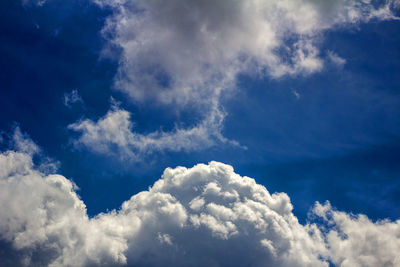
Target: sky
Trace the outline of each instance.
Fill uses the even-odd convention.
[[[245,1],[175,0],[2,0],[0,7],[0,266],[374,266],[400,266],[400,163],[400,2],[396,0],[301,0],[249,0]]]

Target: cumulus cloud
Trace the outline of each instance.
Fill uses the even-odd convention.
[[[165,132],[160,130],[144,135],[135,132],[133,123],[131,121],[131,115],[128,111],[121,109],[117,106],[113,106],[111,110],[103,117],[96,121],[88,119],[79,121],[68,126],[70,129],[81,133],[80,137],[74,141],[75,146],[79,147],[83,146],[98,154],[116,155],[122,159],[128,159],[134,161],[138,161],[147,155],[156,151],[162,151],[166,150],[173,151],[191,151],[205,149],[210,147],[218,143],[229,143],[234,145],[238,145],[235,141],[231,141],[225,138],[222,134],[222,125],[225,114],[217,108],[213,109],[211,114],[204,119],[199,124],[187,129],[182,129],[176,126],[173,131]]]
[[[400,246],[400,222],[382,221],[372,222],[364,215],[355,216],[334,210],[329,203],[323,205],[316,203],[311,216],[322,218],[323,224],[310,223],[301,225],[292,211],[293,207],[286,193],[270,193],[264,186],[257,184],[254,179],[236,174],[231,166],[216,162],[196,165],[192,168],[167,168],[162,176],[149,190],[138,193],[122,204],[119,210],[100,214],[93,218],[88,218],[85,205],[78,197],[74,183],[60,175],[47,173],[37,170],[32,162],[32,155],[24,152],[10,150],[0,153],[0,201],[8,205],[0,205],[0,233],[1,247],[17,257],[6,258],[11,265],[69,266],[106,265],[154,266],[162,265],[195,266],[328,266],[328,261],[344,266],[399,266],[399,257],[396,253]],[[0,257],[8,257],[1,252]]]
[[[364,215],[354,215],[334,210],[329,202],[322,205],[317,202],[313,210],[313,215],[323,218],[328,227],[328,231],[325,235],[326,244],[329,250],[328,257],[335,265],[344,267],[357,266],[400,266],[400,256],[398,252],[400,249],[400,220],[393,222],[386,220],[378,221],[374,223]]]
[[[103,31],[104,35],[112,44],[122,49],[118,74],[115,79],[115,87],[124,92],[137,101],[155,100],[162,103],[186,104],[192,102],[207,102],[210,95],[218,95],[220,91],[234,86],[236,75],[241,72],[267,74],[273,77],[279,77],[284,75],[307,74],[319,71],[323,68],[323,60],[318,45],[321,35],[324,31],[340,27],[355,25],[375,19],[383,20],[396,18],[391,11],[398,6],[398,1],[389,0],[378,3],[371,1],[335,0],[322,1],[308,0],[299,1],[295,0],[273,1],[263,0],[237,1],[183,1],[175,0],[166,2],[158,0],[151,1],[143,0],[136,1],[126,0],[115,1],[103,0],[95,0],[100,6],[109,6],[115,11],[108,19]]]
[[[95,233],[102,228],[90,226],[94,224],[88,219],[85,206],[75,193],[73,183],[60,175],[47,175],[33,168],[32,156],[22,152],[6,151],[0,155],[0,200],[2,204],[0,210],[0,235],[2,240],[8,243],[12,250],[18,251],[20,262],[15,262],[10,266],[23,265],[30,266],[35,265],[42,266],[48,265],[59,266],[65,265],[74,266],[81,266],[90,263],[99,264],[108,262],[113,263],[125,257],[119,252],[113,254],[114,247],[118,247],[118,239],[109,238],[105,235]],[[6,259],[8,255],[3,255]]]
[[[322,32],[335,28],[355,25],[375,19],[383,20],[396,18],[391,11],[398,6],[398,2],[389,0],[378,4],[369,1],[337,0],[333,1],[297,0],[271,1],[267,0],[232,1],[218,0],[191,1],[129,0],[94,0],[99,6],[111,8],[112,13],[108,18],[103,29],[103,35],[109,42],[109,47],[118,47],[121,52],[117,74],[114,78],[114,88],[123,92],[134,102],[150,103],[154,106],[161,105],[168,105],[176,111],[189,108],[191,112],[204,115],[204,121],[187,129],[175,129],[171,132],[157,131],[146,136],[132,131],[128,112],[120,110],[112,110],[97,122],[86,120],[70,125],[70,129],[82,132],[82,137],[76,142],[86,146],[96,153],[108,153],[112,148],[123,152],[122,155],[136,156],[142,152],[167,150],[178,151],[187,151],[210,147],[216,140],[227,142],[221,133],[223,117],[219,102],[224,91],[236,88],[236,77],[241,73],[279,78],[285,75],[307,75],[321,70],[324,65],[324,55],[336,65],[341,66],[346,62],[332,51],[321,53],[319,46]]]

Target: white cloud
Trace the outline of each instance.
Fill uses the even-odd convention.
[[[241,72],[257,73],[261,75],[268,74],[273,77],[279,77],[284,75],[307,74],[319,71],[323,68],[323,59],[319,50],[318,44],[324,31],[338,27],[354,25],[374,19],[395,19],[391,9],[398,7],[398,1],[384,1],[379,5],[370,1],[336,0],[321,1],[309,0],[288,0],[278,1],[260,0],[238,1],[199,1],[195,0],[187,1],[172,0],[167,2],[158,0],[121,1],[95,0],[100,6],[112,6],[114,14],[108,18],[103,33],[111,44],[123,48],[118,73],[115,79],[115,87],[124,92],[136,101],[154,100],[166,104],[174,103],[184,106],[188,103],[207,102],[210,96],[219,95],[221,90],[234,87],[236,75]]]
[[[11,265],[44,265],[51,264],[55,266],[65,265],[76,266],[83,265],[87,263],[113,262],[124,258],[121,254],[113,254],[113,245],[118,246],[118,240],[106,239],[106,235],[97,235],[96,231],[102,228],[93,228],[87,216],[85,206],[75,193],[75,186],[71,181],[60,175],[48,175],[36,169],[32,161],[32,154],[19,151],[7,151],[0,154],[0,206],[0,239],[12,243],[12,249],[20,252],[19,263],[15,262]]]
[[[395,1],[386,1],[380,5],[373,4],[369,1],[337,0],[320,1],[310,0],[286,0],[280,1],[258,0],[238,1],[212,0],[166,1],[154,0],[121,0],[117,1],[103,0],[94,0],[101,6],[111,7],[113,13],[109,16],[103,29],[103,34],[110,44],[119,48],[121,52],[117,74],[114,79],[114,87],[123,92],[133,101],[148,103],[155,107],[159,105],[168,105],[176,112],[187,109],[196,114],[204,114],[204,121],[187,129],[175,129],[171,132],[158,131],[146,136],[132,131],[128,113],[124,111],[111,111],[96,123],[89,120],[74,123],[70,128],[82,132],[82,137],[77,141],[98,153],[108,153],[114,146],[125,155],[135,155],[152,150],[190,151],[211,146],[218,140],[228,141],[221,134],[223,114],[219,109],[221,96],[224,91],[235,88],[236,78],[239,73],[264,76],[279,77],[286,75],[307,75],[322,70],[325,61],[321,54],[327,54],[330,61],[338,65],[343,65],[345,61],[331,51],[321,53],[318,45],[324,31],[368,21],[372,19],[394,19],[391,9],[395,8]],[[105,54],[111,50],[105,49]]]
[[[73,104],[78,103],[79,103],[83,104],[84,102],[80,95],[79,94],[77,89],[75,89],[70,92],[71,93],[65,93],[64,95],[63,102],[66,107],[71,108]]]
[[[322,205],[317,202],[313,211],[315,215],[322,217],[329,226],[329,230],[326,234],[326,242],[329,249],[328,258],[338,266],[400,266],[400,232],[400,220],[393,222],[386,220],[382,220],[375,223],[370,220],[364,215],[354,215],[343,212],[333,210],[329,202]]]
[[[35,154],[40,152],[40,148],[25,134],[21,132],[20,128],[17,125],[14,130],[14,132],[11,138],[11,144],[15,150],[31,155]]]
[[[133,123],[131,121],[131,115],[128,111],[121,109],[115,105],[106,115],[95,122],[88,119],[82,120],[68,126],[68,128],[81,133],[81,135],[75,142],[75,146],[79,147],[83,145],[95,153],[108,155],[113,154],[125,160],[130,160],[137,161],[141,160],[147,155],[155,151],[162,151],[166,150],[173,151],[191,151],[205,149],[210,147],[218,143],[230,143],[234,145],[238,145],[236,142],[228,140],[221,134],[222,124],[225,114],[216,108],[203,120],[199,124],[187,129],[182,129],[176,126],[173,131],[165,132],[160,130],[144,135],[135,132]]]
[[[32,162],[32,155],[17,151],[6,151],[0,154],[0,202],[8,205],[0,205],[0,238],[3,246],[8,245],[8,250],[17,256],[12,264],[62,266],[109,265],[154,266],[160,265],[207,266],[235,265],[268,266],[328,266],[325,259],[342,266],[399,266],[400,222],[380,221],[373,223],[364,215],[355,216],[333,210],[329,203],[324,205],[316,204],[312,215],[321,217],[325,223],[301,225],[293,213],[289,197],[284,193],[270,194],[266,188],[253,179],[236,174],[231,166],[216,162],[196,165],[192,168],[178,167],[174,169],[167,168],[162,177],[147,191],[140,192],[124,203],[120,210],[101,214],[89,220],[84,204],[75,193],[75,184],[61,175],[48,174],[38,171]],[[1,253],[0,257],[8,257]]]

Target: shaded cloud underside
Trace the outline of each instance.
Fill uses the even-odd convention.
[[[0,154],[0,202],[8,205],[0,205],[0,233],[1,245],[17,257],[0,259],[12,265],[40,265],[61,266],[114,265],[149,266],[169,265],[182,266],[328,266],[327,260],[339,266],[400,266],[400,221],[393,222],[386,220],[373,222],[363,215],[356,216],[334,210],[328,202],[324,204],[316,203],[311,213],[312,222],[302,226],[292,212],[292,205],[286,193],[270,194],[265,187],[256,183],[254,179],[236,174],[231,166],[212,161],[207,165],[199,164],[191,168],[167,168],[161,178],[147,191],[140,192],[124,202],[119,210],[100,214],[93,218],[88,218],[85,206],[76,193],[76,185],[61,175],[44,173],[33,166],[32,155],[36,152],[26,147],[21,150],[8,150]]]

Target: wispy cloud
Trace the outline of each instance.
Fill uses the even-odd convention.
[[[149,103],[155,108],[160,105],[166,105],[177,112],[190,108],[193,112],[204,115],[204,121],[185,129],[176,128],[168,133],[159,131],[146,135],[133,132],[128,111],[113,109],[97,122],[85,120],[70,125],[69,128],[83,133],[77,142],[100,154],[115,146],[125,154],[156,150],[188,151],[210,146],[217,140],[226,140],[221,133],[224,114],[221,110],[220,100],[225,91],[235,89],[237,74],[244,73],[275,78],[291,75],[308,75],[322,70],[326,59],[341,67],[346,62],[333,51],[321,52],[319,47],[322,32],[340,27],[351,27],[375,19],[381,20],[396,19],[391,10],[397,7],[396,2],[388,1],[375,5],[368,1],[316,1],[310,0],[260,1],[256,0],[244,1],[136,1],[124,0],[118,1],[96,0],[97,5],[110,7],[113,13],[109,16],[103,29],[103,35],[109,42],[109,47],[116,46],[121,50],[117,75],[114,78],[114,88],[123,92],[134,102]],[[105,55],[112,50],[104,49]],[[295,93],[296,99],[301,96]]]
[[[85,119],[69,125],[68,128],[81,133],[80,137],[74,141],[76,147],[85,147],[98,154],[113,155],[118,157],[123,160],[139,161],[144,160],[146,156],[154,152],[166,151],[183,151],[187,152],[192,151],[206,149],[217,144],[227,143],[237,145],[237,142],[226,139],[222,134],[222,126],[225,115],[217,106],[198,124],[189,128],[183,129],[176,126],[173,131],[167,132],[159,130],[145,135],[136,132],[131,121],[131,114],[127,111],[119,108],[115,104],[108,113],[103,117],[96,121]]]
[[[64,93],[63,102],[66,107],[71,108],[73,104],[79,103],[83,104],[84,102],[82,98],[79,94],[77,89],[75,89],[70,92],[71,93]]]
[[[328,59],[335,65],[340,68],[341,68],[346,64],[346,60],[343,58],[339,56],[335,53],[331,51],[328,51],[327,54]]]

